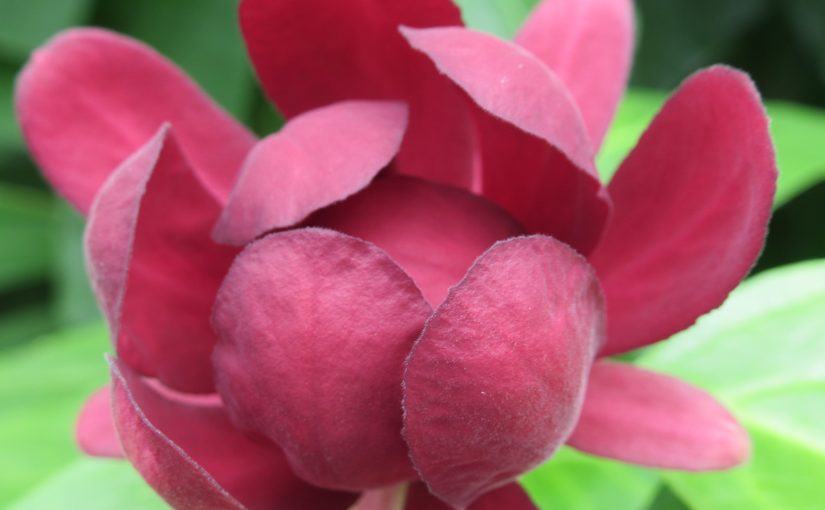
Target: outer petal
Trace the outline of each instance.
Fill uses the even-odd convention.
[[[380,177],[366,190],[342,203],[322,211],[310,218],[309,224],[338,230],[373,243],[387,252],[414,280],[431,305],[437,306],[445,297],[449,288],[460,281],[477,257],[499,240],[523,234],[522,228],[500,208],[481,198],[464,191],[410,177],[387,176]]]
[[[356,498],[355,494],[327,491],[309,486],[294,476],[278,447],[264,441],[254,441],[243,435],[232,426],[218,398],[213,396],[195,398],[172,394],[161,387],[150,385],[118,361],[110,361],[113,383],[113,404],[116,425],[127,457],[149,484],[174,508],[182,510],[235,509],[248,508],[254,510],[313,508],[346,509]]]
[[[392,102],[362,101],[347,101],[309,112],[293,119],[279,132],[262,141],[249,156],[213,236],[221,242],[242,245],[267,231],[296,224],[317,209],[341,200],[367,186],[374,176],[391,161],[399,149],[407,123],[407,109],[403,104]]]
[[[123,454],[115,429],[113,421],[110,395],[111,390],[108,384],[91,395],[84,405],[78,417],[75,434],[77,442],[81,450],[85,453],[92,456],[120,458]]]
[[[95,194],[109,175],[122,161],[136,150],[166,122],[174,123],[182,147],[207,188],[218,197],[226,197],[244,157],[254,144],[254,137],[218,107],[176,67],[149,47],[128,38],[100,29],[83,28],[67,31],[57,36],[36,52],[18,79],[16,93],[16,106],[23,132],[33,154],[49,180],[60,193],[83,213],[88,212]]]
[[[165,127],[114,172],[99,193],[91,211],[85,238],[89,274],[99,301],[109,322],[119,355],[130,367],[145,375],[156,376],[172,387],[186,391],[207,392],[213,389],[210,355],[216,339],[209,322],[212,303],[221,280],[237,250],[214,245],[209,238],[209,233],[220,212],[220,204],[206,189],[184,157],[174,135]]]
[[[538,510],[530,498],[517,482],[513,482],[482,495],[469,506],[467,510]],[[410,485],[407,502],[403,510],[449,510],[453,508],[431,494],[424,483],[417,482]]]
[[[550,234],[586,253],[594,246],[600,235],[609,210],[609,204],[598,179],[593,162],[593,151],[577,108],[559,79],[534,56],[519,46],[482,33],[460,28],[411,29],[403,28],[402,32],[413,47],[428,55],[439,69],[469,94],[481,109],[477,113],[482,145],[482,170],[481,193],[506,209],[530,232]]]
[[[221,339],[214,356],[219,389],[235,419],[246,428],[269,437],[283,448],[297,474],[307,481],[325,487],[355,490],[379,487],[415,477],[401,434],[401,380],[404,360],[431,310],[414,283],[384,252],[369,243],[328,230],[305,229],[270,235],[248,246],[233,265],[217,297],[213,321]]]
[[[498,243],[482,256],[434,314],[410,355],[405,375],[404,432],[414,464],[434,495],[462,509],[485,492],[503,485],[550,456],[572,431],[582,401],[590,364],[603,339],[604,311],[600,286],[587,262],[570,248],[546,236],[531,236]]]
[[[532,52],[552,70],[568,88],[580,109],[591,140],[596,148],[600,146],[626,86],[632,59],[634,39],[634,16],[632,0],[544,0],[531,14],[514,40]]]
[[[396,164],[402,172],[461,187],[469,187],[472,178],[475,143],[467,103],[455,87],[439,76],[425,58],[410,49],[397,32],[398,25],[425,26],[461,25],[460,11],[448,0],[347,0],[243,0],[240,9],[241,25],[253,63],[268,95],[288,117],[320,106],[347,99],[384,99],[403,100],[410,105],[410,126]]]
[[[705,392],[677,379],[620,363],[598,362],[593,368],[580,421],[567,443],[585,452],[652,467],[701,471],[731,468],[747,459],[750,449],[748,435],[726,409]]]
[[[591,258],[605,289],[609,310],[607,355],[629,350],[668,337],[693,323],[697,317],[719,306],[750,269],[762,249],[771,210],[777,172],[766,116],[756,89],[745,73],[719,66],[697,73],[687,80],[663,108],[610,183],[609,190],[615,204],[615,214],[598,249]]]

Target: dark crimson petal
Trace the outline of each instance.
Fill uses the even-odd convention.
[[[588,453],[652,467],[696,471],[725,469],[736,466],[747,459],[751,450],[747,433],[730,413],[710,395],[678,379],[648,371],[629,365],[602,361],[595,364],[592,370],[582,414],[568,444]]]
[[[145,375],[156,376],[169,386],[185,391],[202,392],[213,391],[211,353],[216,339],[209,322],[212,304],[221,280],[238,250],[215,245],[210,239],[210,232],[220,212],[220,203],[204,186],[182,153],[175,134],[166,125],[111,175],[97,196],[91,210],[85,240],[89,273],[96,294],[110,325],[119,357],[132,368]]]
[[[141,378],[120,361],[110,360],[113,385],[113,403],[115,423],[127,457],[148,483],[173,507],[180,510],[241,509],[259,510],[288,509],[347,509],[356,499],[356,494],[328,491],[313,487],[299,480],[291,471],[281,451],[266,440],[252,440],[233,427],[217,395],[194,396],[178,394]]]
[[[404,432],[412,459],[421,476],[436,496],[462,509],[485,492],[510,482],[518,475],[547,459],[566,439],[573,428],[579,412],[592,359],[600,347],[604,336],[604,308],[600,286],[589,264],[569,247],[547,236],[531,236],[497,243],[474,264],[463,281],[451,290],[443,304],[436,311],[409,356],[404,379]]]
[[[453,27],[426,29],[401,29],[411,45],[431,58],[439,70],[461,87],[478,106],[476,110],[481,139],[482,178],[480,190],[482,195],[503,206],[531,233],[549,234],[587,254],[598,240],[609,212],[609,202],[597,176],[593,160],[593,151],[579,111],[569,93],[559,79],[533,55],[515,44],[475,31]]]
[[[353,490],[376,488],[415,477],[402,436],[401,383],[404,360],[432,310],[413,282],[385,253],[373,245],[350,236],[323,229],[299,229],[267,236],[247,246],[233,265],[216,299],[213,322],[220,337],[214,356],[218,388],[234,418],[246,428],[270,438],[282,447],[297,474],[307,481],[323,487]]]
[[[382,101],[346,101],[308,112],[293,119],[279,132],[261,141],[249,155],[213,235],[218,241],[241,246],[268,231],[297,224],[315,210],[342,200],[367,186],[376,174],[390,162],[399,149],[407,125],[407,107],[401,103]]]
[[[469,505],[468,510],[538,510],[538,508],[517,482],[513,482],[484,494]],[[424,483],[417,482],[410,485],[407,502],[403,510],[449,510],[453,508],[431,494]]]
[[[392,175],[380,177],[364,191],[339,204],[322,211],[310,218],[309,224],[338,230],[373,243],[387,252],[414,280],[431,305],[438,306],[446,295],[449,288],[459,282],[476,258],[497,241],[523,234],[521,227],[505,212],[493,203],[462,190],[436,184],[416,178]]]
[[[259,77],[268,95],[287,117],[338,101],[350,99],[383,99],[402,100],[410,104],[410,123],[408,132],[396,163],[401,172],[461,187],[469,187],[473,177],[475,142],[467,103],[458,90],[435,71],[426,59],[409,48],[397,31],[399,25],[424,26],[461,25],[460,12],[450,0],[273,0],[242,0],[240,8],[240,21],[249,52]]]
[[[731,68],[718,66],[693,74],[663,107],[608,186],[616,210],[602,241],[591,258],[604,287],[610,312],[605,356],[627,351],[665,338],[691,325],[699,316],[719,306],[751,268],[762,249],[773,200],[777,171],[766,115],[757,91],[748,76]]]
[[[141,146],[166,122],[174,124],[183,150],[206,188],[222,200],[227,196],[244,157],[254,143],[254,136],[224,112],[173,64],[147,46],[121,35],[95,28],[80,28],[59,34],[34,54],[18,79],[16,90],[16,108],[25,138],[33,155],[56,190],[83,213],[87,213],[98,190],[118,165]]]
[[[634,12],[632,0],[544,0],[530,15],[515,38],[516,42],[531,51],[555,73],[571,93],[580,109],[591,140],[595,148],[600,147],[626,86],[633,54],[634,34]]]
[[[91,456],[121,458],[123,454],[113,421],[111,402],[111,388],[107,385],[91,395],[85,403],[78,417],[75,433],[78,445],[83,452]]]

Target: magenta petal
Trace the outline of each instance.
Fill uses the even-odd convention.
[[[221,198],[227,196],[244,157],[254,144],[254,137],[210,100],[195,84],[170,62],[150,48],[136,41],[101,29],[84,28],[70,30],[57,36],[36,52],[18,79],[16,91],[16,107],[23,132],[33,155],[56,190],[83,213],[88,212],[95,194],[112,171],[127,157],[140,147],[166,122],[174,123],[182,147],[207,188]]]
[[[107,385],[92,394],[84,404],[78,417],[75,431],[77,443],[82,451],[90,456],[121,458],[123,454],[113,421],[111,402],[111,388]]]
[[[391,161],[399,149],[407,123],[407,107],[400,102],[346,101],[308,112],[291,120],[284,129],[260,142],[248,158],[214,233],[215,240],[241,246],[269,230],[286,227],[299,222],[315,210],[341,200],[367,186],[374,176]]]
[[[459,28],[411,29],[402,27],[402,32],[413,47],[430,57],[439,70],[461,87],[485,113],[479,111],[478,120],[481,137],[482,179],[480,193],[507,209],[529,232],[548,234],[570,244],[585,253],[594,246],[600,235],[609,210],[609,204],[597,176],[593,160],[593,151],[577,107],[559,79],[534,56],[519,46],[482,33]]]
[[[469,505],[468,510],[538,510],[538,508],[517,482],[513,482],[484,494]],[[410,485],[407,502],[403,510],[449,510],[453,508],[432,495],[428,490],[425,484],[418,482]]]
[[[213,390],[211,352],[216,339],[209,322],[212,304],[221,280],[237,251],[213,244],[208,235],[220,212],[220,204],[206,189],[181,152],[176,135],[166,126],[111,175],[96,198],[91,210],[85,238],[89,274],[96,294],[110,325],[118,354],[125,363],[142,374],[156,376],[169,386],[185,391],[208,392]]]
[[[569,435],[577,419],[591,362],[604,337],[604,311],[601,290],[592,269],[582,257],[562,243],[543,235],[513,239],[496,244],[475,263],[463,281],[451,290],[443,304],[436,311],[409,356],[405,374],[404,433],[415,466],[434,494],[455,506],[463,508],[486,491],[502,486],[549,457]]]
[[[665,105],[610,183],[609,190],[615,204],[615,213],[598,248],[591,257],[605,289],[609,310],[607,355],[622,352],[663,339],[691,325],[701,315],[719,306],[730,292],[748,272],[762,249],[770,216],[777,172],[766,114],[754,85],[744,73],[719,65],[691,76]]]
[[[401,433],[401,382],[404,360],[431,310],[414,283],[384,252],[369,243],[325,229],[301,229],[267,236],[246,247],[233,265],[217,297],[213,321],[221,339],[214,352],[217,385],[235,419],[245,427],[270,438],[283,448],[297,474],[311,483],[324,487],[357,490],[379,487],[415,477]]]
[[[596,148],[600,146],[626,86],[633,54],[634,34],[634,13],[632,0],[544,0],[531,14],[514,40],[532,52],[555,73],[571,93],[580,109],[591,140]]]
[[[115,422],[127,457],[148,483],[173,507],[180,510],[239,509],[261,510],[302,508],[347,509],[356,498],[355,494],[328,491],[310,486],[297,478],[290,470],[281,451],[271,443],[253,440],[243,435],[231,424],[217,395],[194,397],[175,393],[142,379],[121,362],[110,359],[114,391],[113,398]]]
[[[349,0],[243,0],[240,9],[240,21],[249,52],[258,75],[268,95],[287,117],[335,102],[351,99],[387,99],[404,101],[410,105],[410,126],[396,163],[401,172],[460,187],[469,187],[472,180],[475,141],[467,102],[453,85],[439,76],[426,59],[409,48],[397,31],[398,25],[425,26],[461,25],[460,12],[450,0]]]
[[[652,467],[696,471],[718,470],[734,467],[748,458],[750,447],[747,433],[727,410],[707,393],[675,378],[651,372],[629,365],[602,361],[595,364],[592,370],[586,397],[580,420],[568,444],[588,453]]]
[[[469,192],[410,177],[391,175],[380,177],[364,191],[339,204],[321,211],[309,219],[310,224],[340,231],[371,242],[387,252],[414,280],[431,305],[436,306],[441,303],[449,288],[460,281],[476,258],[497,241],[523,234],[521,227],[498,206]]]

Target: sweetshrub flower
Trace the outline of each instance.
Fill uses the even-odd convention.
[[[764,110],[750,78],[732,68],[714,67],[690,76],[663,108],[606,188],[600,183],[593,160],[626,84],[632,51],[633,15],[629,0],[549,0],[539,5],[512,43],[461,27],[460,11],[448,0],[243,0],[240,6],[241,27],[260,82],[289,122],[281,131],[259,141],[218,107],[173,65],[142,43],[99,29],[76,29],[57,36],[34,54],[18,81],[16,107],[30,149],[55,189],[89,219],[85,242],[92,285],[109,323],[117,357],[111,360],[112,385],[91,397],[79,418],[78,441],[89,454],[126,456],[153,488],[175,508],[327,509],[346,508],[534,508],[514,478],[547,459],[563,442],[589,453],[649,466],[689,470],[724,469],[738,464],[748,455],[748,437],[730,414],[709,395],[673,378],[605,359],[669,337],[721,303],[761,252],[777,174]]]

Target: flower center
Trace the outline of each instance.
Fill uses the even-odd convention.
[[[440,304],[450,287],[459,282],[476,258],[497,241],[523,234],[523,229],[502,209],[489,201],[462,190],[411,177],[392,175],[385,175],[377,178],[368,188],[344,201],[317,212],[307,221],[309,225],[333,229],[371,242],[383,249],[413,278],[425,297],[434,307]]]

